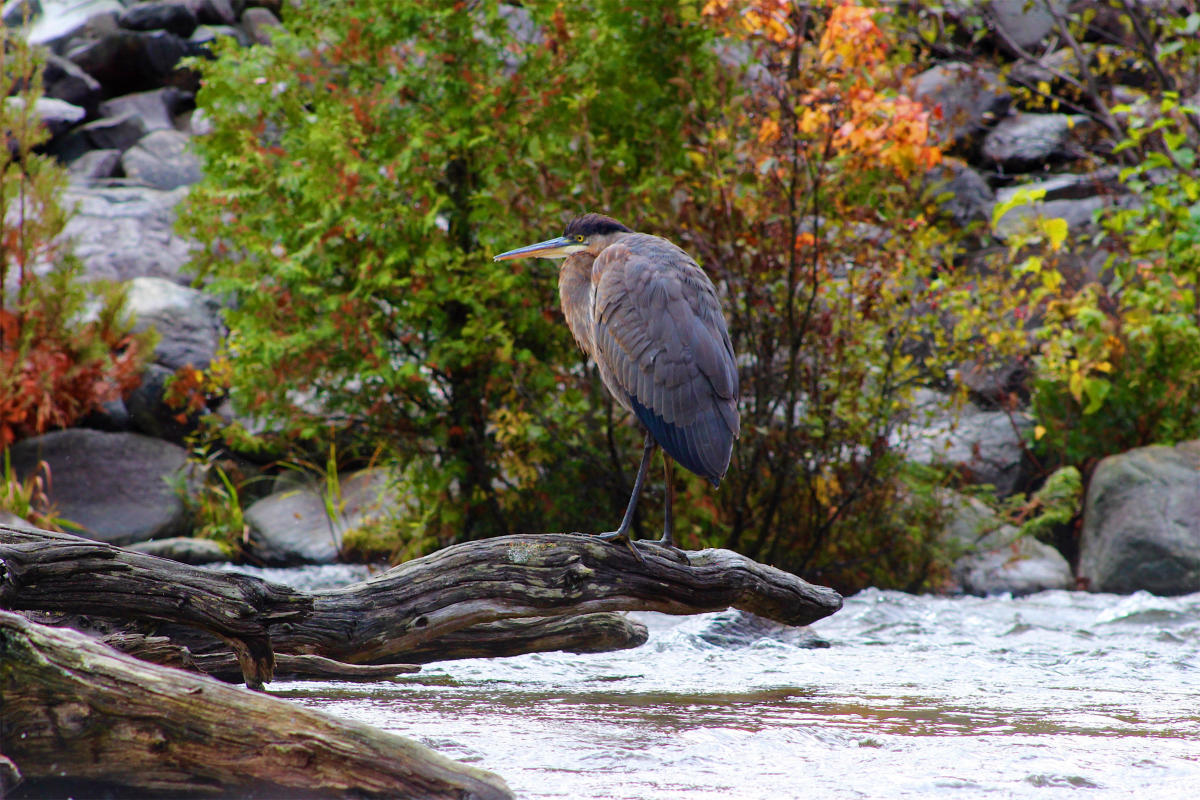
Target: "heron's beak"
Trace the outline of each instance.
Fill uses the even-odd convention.
[[[556,238],[508,251],[494,256],[494,261],[506,260],[527,257],[564,258],[574,253],[586,249],[586,245],[571,240],[565,237],[561,236]]]

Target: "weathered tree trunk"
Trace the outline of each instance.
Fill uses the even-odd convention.
[[[493,635],[493,629],[472,627],[514,618],[572,615],[619,610],[651,610],[674,614],[690,614],[736,608],[789,625],[805,625],[838,611],[842,599],[834,590],[809,584],[796,576],[725,550],[684,552],[644,545],[644,561],[639,561],[628,549],[582,534],[544,534],[501,537],[453,546],[350,586],[313,593],[314,607],[311,615],[271,626],[272,641],[280,652],[316,654],[350,663],[380,663],[409,660],[408,654],[435,647],[450,633]]]
[[[512,797],[500,777],[441,756],[409,740],[201,676],[146,663],[120,653],[77,632],[34,624],[15,614],[0,612],[0,781],[13,781],[13,764],[34,797],[42,794],[39,785],[56,791],[96,793],[103,784],[135,790],[141,795],[174,792],[216,795],[253,793],[279,797],[487,798]]]
[[[66,612],[121,619],[152,620],[178,623],[204,629],[228,643],[237,654],[248,686],[260,686],[272,678],[274,655],[268,631],[270,624],[304,617],[312,612],[312,599],[292,589],[246,576],[210,571],[66,534],[17,529],[0,525],[0,609]]]
[[[655,610],[678,615],[736,608],[785,624],[804,625],[834,613],[842,605],[838,593],[726,550],[682,552],[644,544],[642,561],[625,548],[580,533],[508,536],[454,546],[347,587],[306,595],[250,577],[210,571],[63,534],[22,531],[0,527],[0,608],[78,613],[122,619],[167,621],[205,630],[236,646],[248,686],[270,679],[274,653],[317,656],[352,664],[396,664],[563,649],[574,652],[639,645],[646,633],[636,624],[591,614],[623,610]],[[562,618],[587,616],[574,622]]]

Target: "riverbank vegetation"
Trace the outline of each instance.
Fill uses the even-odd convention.
[[[190,194],[182,225],[202,245],[194,261],[198,283],[229,303],[227,353],[207,371],[176,378],[182,405],[230,392],[239,421],[211,420],[198,445],[219,484],[199,503],[204,526],[235,548],[246,526],[241,507],[265,482],[218,459],[230,451],[281,464],[321,464],[325,478],[363,464],[393,463],[408,518],[373,526],[368,550],[412,557],[451,543],[516,532],[593,529],[620,511],[628,491],[640,436],[599,385],[558,316],[553,264],[493,264],[491,254],[554,234],[572,214],[595,209],[677,242],[698,258],[720,288],[742,370],[742,436],[721,490],[682,474],[676,526],[686,547],[725,546],[847,591],[869,585],[917,590],[940,587],[955,553],[939,533],[954,472],[911,460],[913,437],[968,399],[967,372],[1019,375],[985,398],[995,409],[1033,415],[1021,442],[1034,469],[1017,490],[1031,491],[1062,466],[1077,469],[1085,484],[1098,458],[1139,445],[1198,437],[1200,174],[1195,162],[1200,14],[1185,2],[1154,12],[1119,1],[1063,12],[1050,21],[1058,46],[1034,53],[979,17],[925,4],[710,2],[458,4],[371,1],[292,14],[268,47],[223,47],[215,60],[193,63],[203,78],[198,103],[213,131],[196,139],[207,177]],[[979,144],[936,136],[941,110],[917,102],[911,80],[924,65],[956,59],[990,62],[1010,80],[1017,110],[1066,110],[1090,131],[1080,173],[1111,165],[1122,199],[1093,226],[1074,229],[1051,215],[1001,235],[985,221],[965,224],[947,212],[943,167]],[[1073,521],[1059,501],[1050,538],[1069,552]],[[1009,498],[1017,522],[1036,523],[1038,503]],[[647,502],[638,526],[652,532],[659,503]],[[119,325],[102,341],[135,352]],[[1038,198],[1017,196],[994,218]]]

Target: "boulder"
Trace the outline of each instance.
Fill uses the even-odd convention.
[[[1087,118],[1082,115],[1020,113],[1002,121],[985,137],[982,150],[983,156],[1004,171],[1017,172],[1032,170],[1047,164],[1083,157],[1087,151],[1076,142],[1077,133],[1087,127]]]
[[[121,165],[127,178],[153,188],[167,190],[196,183],[202,179],[200,159],[188,149],[189,137],[185,133],[171,129],[151,131],[121,156]]]
[[[243,29],[254,43],[269,46],[274,32],[281,28],[281,23],[274,13],[267,8],[255,7],[245,9],[241,19],[241,25]]]
[[[77,2],[57,4],[51,13],[41,13],[32,23],[26,37],[31,44],[42,45],[59,54],[72,40],[89,35],[97,31],[115,28],[115,18],[124,10],[120,0],[81,0]]]
[[[48,131],[52,138],[64,133],[86,116],[86,111],[82,108],[58,99],[43,97],[36,98],[32,113]],[[24,97],[18,95],[5,98],[4,102],[10,107],[11,113],[19,115],[23,113],[26,107]]]
[[[224,330],[221,322],[219,305],[215,299],[198,290],[158,277],[138,277],[127,282],[126,309],[136,316],[135,331],[154,328],[160,337],[155,350],[154,361],[172,371],[188,365],[202,370],[208,366],[222,340]]]
[[[99,81],[109,94],[120,94],[157,88],[169,82],[182,58],[197,52],[188,40],[167,31],[154,31],[148,32],[117,29],[97,37],[81,39],[66,52],[65,56]]]
[[[146,435],[183,445],[188,437],[198,428],[199,414],[177,406],[167,401],[169,386],[176,372],[158,364],[149,364],[142,373],[140,384],[124,399],[132,428]]]
[[[165,30],[184,38],[190,37],[198,24],[195,12],[185,4],[166,2],[141,2],[124,10],[118,17],[118,23],[121,27],[137,31]]]
[[[1064,219],[1073,235],[1092,228],[1097,215],[1116,209],[1131,207],[1138,202],[1132,195],[1116,196],[1097,196],[1084,198],[1041,201],[1014,207],[1001,216],[992,227],[993,234],[1003,241],[1030,231],[1036,219]]]
[[[927,108],[936,110],[938,118],[933,121],[932,130],[938,143],[944,147],[963,143],[992,123],[1006,111],[1012,99],[1011,94],[998,72],[961,62],[948,62],[930,68],[913,79],[909,93]]]
[[[165,87],[145,92],[138,92],[111,98],[100,104],[98,108],[100,114],[109,117],[132,115],[140,119],[145,132],[175,128],[174,115],[183,107],[190,104],[193,98],[191,94],[174,87]]]
[[[67,222],[63,238],[72,240],[73,248],[83,265],[86,278],[121,281],[140,276],[156,276],[178,281],[193,244],[179,236],[173,229],[176,204],[185,196],[186,188],[164,191],[143,187],[119,187],[85,186],[75,184],[63,192],[63,207],[75,207],[75,213]]]
[[[1005,523],[978,499],[948,491],[942,497],[948,516],[942,536],[962,554],[952,566],[951,574],[959,590],[968,594],[983,596],[998,594],[1024,595],[1049,590],[1074,588],[1075,582],[1068,562],[1058,550],[1030,536],[1021,536],[1015,526]]]
[[[140,117],[131,113],[125,113],[118,116],[99,119],[77,128],[74,133],[84,137],[89,149],[113,149],[124,151],[140,140],[147,132],[144,122]]]
[[[397,507],[398,500],[391,471],[375,468],[354,473],[340,482],[336,496],[329,499],[336,511],[332,520],[326,510],[326,494],[335,491],[328,483],[285,489],[258,500],[247,509],[245,517],[250,529],[247,552],[251,559],[272,566],[333,563],[339,560],[343,532],[391,515]]]
[[[807,649],[830,648],[830,643],[816,634],[808,626],[789,626],[736,608],[703,616],[704,626],[695,632],[695,636],[709,645],[729,649],[740,649],[754,646],[763,640],[788,644],[798,648]]]
[[[0,22],[7,27],[19,27],[38,18],[43,12],[40,0],[8,0],[0,8]]]
[[[942,210],[960,226],[965,226],[974,221],[987,221],[994,202],[994,192],[982,176],[960,159],[947,157],[929,172],[926,179],[934,196],[939,197],[945,195],[940,201]]]
[[[114,149],[104,149],[100,150],[91,150],[70,162],[68,169],[70,175],[73,180],[85,182],[105,179],[114,176],[120,163],[121,151]]]
[[[1200,440],[1169,446],[1150,446],[1107,457],[1098,464],[1088,485],[1080,543],[1079,576],[1092,591],[1126,593],[1143,590],[1160,595],[1179,595],[1200,591]]]
[[[229,554],[215,541],[208,539],[181,537],[171,537],[141,542],[130,545],[129,549],[169,559],[187,564],[198,565],[229,562]]]
[[[1027,50],[1036,46],[1055,28],[1055,13],[1061,14],[1064,10],[1063,3],[1055,0],[992,0],[988,4],[987,15],[994,29],[1001,33],[1001,41],[1011,42],[1021,48]]]
[[[47,53],[43,75],[44,96],[61,100],[85,109],[89,114],[95,112],[103,91],[98,81],[72,62],[52,53]]]
[[[71,521],[85,537],[120,545],[179,534],[186,524],[183,501],[167,482],[182,481],[186,484],[188,472],[187,453],[182,447],[160,440],[132,433],[109,433],[76,427],[21,441],[10,448],[13,470],[23,478],[34,473],[41,460],[49,465],[52,478],[47,492],[56,516]]]
[[[237,15],[230,0],[186,0],[186,4],[193,10],[199,23],[203,25],[222,25],[231,26],[237,23]]]
[[[923,424],[910,424],[893,435],[893,443],[904,451],[909,459],[918,463],[948,465],[972,483],[993,485],[998,496],[1008,496],[1027,482],[1029,465],[1025,456],[1023,438],[1033,424],[1024,412],[1010,412],[1003,410],[984,410],[968,402],[957,418],[953,414],[936,412]],[[950,400],[935,394],[932,408],[950,408]]]

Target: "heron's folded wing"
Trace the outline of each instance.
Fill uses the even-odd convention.
[[[711,479],[719,478],[726,468],[733,439],[740,431],[736,407],[738,382],[732,348],[716,294],[705,273],[681,250],[658,237],[640,236],[606,248],[597,258],[593,270],[597,359],[610,382],[625,392],[635,412],[663,447],[684,466]]]

